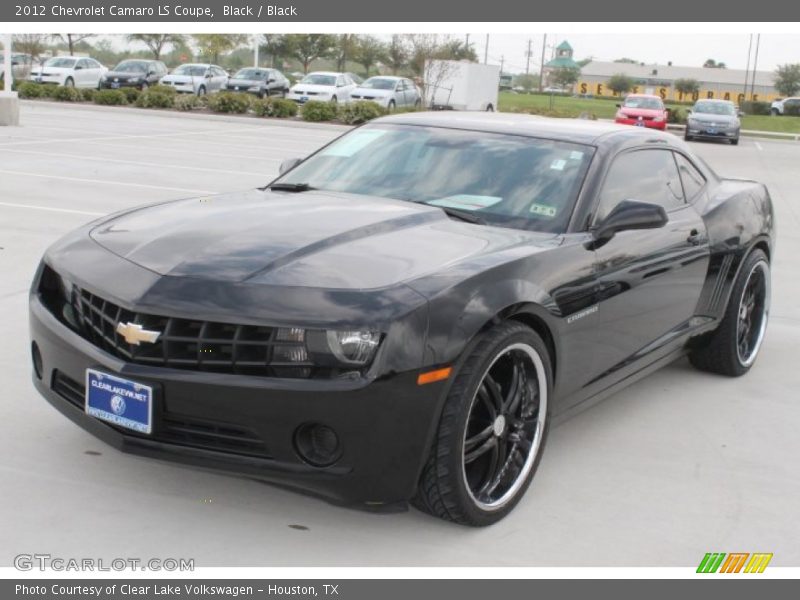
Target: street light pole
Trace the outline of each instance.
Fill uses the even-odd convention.
[[[488,64],[488,58],[489,38],[489,34],[486,34],[485,54],[484,55],[484,64]]]
[[[755,82],[757,70],[758,59],[760,44],[760,33],[758,33],[756,39],[755,54],[754,58],[753,69],[753,73],[751,83],[751,101],[754,96],[755,86]]]
[[[3,36],[4,50],[3,66],[4,80],[4,91],[11,92],[12,88],[13,78],[11,61],[12,45],[12,38],[11,34],[6,34]]]
[[[747,58],[747,63],[745,76],[744,89],[744,99],[747,100],[747,90],[750,71],[750,65],[751,55],[753,40],[753,35],[751,32],[750,37]]]
[[[545,33],[543,37],[542,50],[540,71],[539,84],[539,92],[541,93],[543,89],[544,68],[545,64],[545,55],[547,44],[547,34]]]

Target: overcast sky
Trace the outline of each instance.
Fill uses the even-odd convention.
[[[558,44],[566,38],[574,48],[576,60],[592,57],[596,60],[610,61],[624,57],[647,63],[665,64],[671,60],[674,65],[687,66],[700,66],[709,58],[724,62],[730,68],[746,68],[750,36],[746,34],[725,35],[721,34],[703,36],[697,35],[661,34],[569,34],[547,33],[547,45]],[[501,57],[505,57],[505,71],[513,73],[525,71],[528,38],[533,40],[532,48],[531,70],[537,69],[541,60],[543,36],[540,32],[529,36],[517,34],[489,35],[489,62],[499,64]],[[774,34],[762,34],[759,50],[758,65],[759,70],[774,70],[778,64],[800,63],[800,35]],[[486,45],[486,34],[470,33],[470,39],[482,62]],[[755,52],[755,41],[750,66]]]

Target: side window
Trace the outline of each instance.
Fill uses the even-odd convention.
[[[85,69],[91,68],[91,66],[88,60],[86,59],[83,59],[79,60],[76,66]]]
[[[663,149],[648,149],[624,153],[615,158],[606,176],[600,195],[598,209],[595,222],[602,220],[619,203],[625,200],[636,200],[660,204],[668,211],[685,205],[683,190],[672,151]]]
[[[706,180],[702,173],[686,158],[682,154],[675,153],[675,156],[684,190],[687,201],[692,201],[702,189],[705,186]]]
[[[340,87],[345,85],[345,83],[344,76],[341,76],[341,75],[337,77],[337,81],[336,83],[337,87]]]

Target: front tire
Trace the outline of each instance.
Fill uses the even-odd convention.
[[[197,95],[199,97],[201,97],[206,95],[207,91],[205,86],[201,86],[198,88]]]
[[[424,468],[413,503],[422,510],[440,518],[471,526],[487,526],[499,521],[513,509],[525,493],[538,466],[545,444],[549,422],[549,401],[552,390],[552,371],[548,351],[542,339],[524,324],[511,321],[501,324],[482,334],[472,345],[457,372],[445,402],[436,437]]]
[[[699,369],[733,377],[737,377],[747,373],[756,360],[767,327],[771,293],[771,283],[769,263],[764,251],[756,249],[746,258],[734,283],[722,321],[705,345],[692,351],[689,356],[690,362]]]
[[[67,77],[64,83],[64,87],[70,88],[74,88],[76,86],[72,77]]]
[[[394,111],[396,107],[396,104],[394,100],[390,100],[387,106],[387,110],[390,112]]]

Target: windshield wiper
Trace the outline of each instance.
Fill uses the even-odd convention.
[[[434,206],[440,209],[449,216],[469,223],[485,225],[487,224],[485,220],[471,212],[450,207],[427,204],[430,206]]]
[[[271,185],[269,187],[270,190],[279,191],[302,192],[313,190],[315,189],[307,183],[295,183],[279,182]]]

